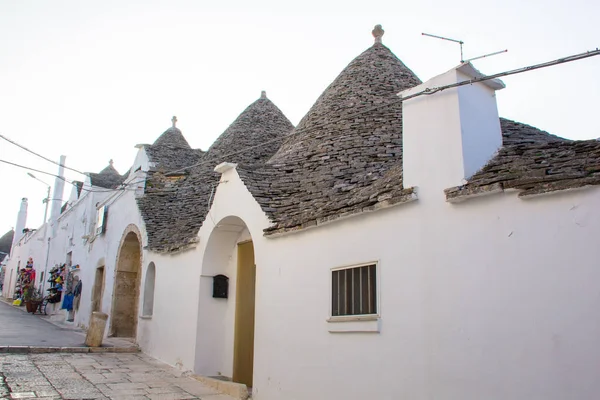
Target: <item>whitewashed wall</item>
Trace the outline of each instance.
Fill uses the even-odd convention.
[[[148,264],[153,261],[156,266],[156,279],[154,313],[151,319],[140,320],[138,339],[143,351],[167,363],[185,370],[194,370],[203,374],[231,376],[233,357],[233,331],[235,312],[235,286],[237,262],[236,242],[253,238],[255,249],[263,239],[261,230],[268,225],[268,220],[241,181],[233,169],[223,175],[223,182],[216,191],[211,211],[199,233],[199,244],[193,249],[174,255],[169,255],[145,252],[143,283]],[[215,244],[215,236],[210,237],[217,226],[225,217],[238,216],[249,226],[249,232],[242,227],[235,232],[218,231],[216,237],[220,236],[215,251],[205,252],[211,238]],[[229,299],[212,299],[212,276],[219,273],[229,276]],[[217,266],[227,265],[224,270]],[[204,263],[205,253],[209,254]]]
[[[89,326],[89,320],[91,316],[91,306],[92,292],[97,267],[104,266],[104,289],[101,304],[101,311],[109,315],[105,333],[108,334],[111,321],[112,306],[115,271],[120,243],[126,229],[131,225],[135,226],[140,232],[145,232],[143,222],[137,206],[134,191],[127,190],[122,192],[113,192],[97,205],[108,205],[108,214],[105,233],[87,244],[85,266],[80,273],[80,279],[82,279],[82,294],[79,315],[75,322],[85,327]],[[95,222],[97,206],[95,202],[89,207],[94,216],[92,220]],[[141,246],[145,245],[143,236]]]
[[[453,205],[444,202],[442,197],[427,196],[415,202],[268,241],[257,267],[257,315],[255,349],[255,398],[260,400],[281,399],[367,399],[563,399],[568,398],[593,399],[600,390],[600,319],[597,314],[600,298],[598,289],[600,248],[597,244],[600,233],[600,188],[557,194],[526,200],[516,199],[516,193],[501,194]],[[330,268],[373,261],[378,261],[380,274],[380,333],[329,333]]]
[[[600,200],[599,188],[554,194],[526,200],[517,199],[516,192],[494,195],[456,204],[447,204],[439,193],[423,191],[419,201],[273,239],[262,237],[262,229],[268,225],[265,217],[232,169],[224,174],[210,215],[201,231],[199,248],[176,256],[149,255],[144,264],[154,261],[157,268],[154,316],[144,322],[140,341],[145,351],[169,363],[207,374],[231,372],[234,315],[231,308],[211,305],[211,285],[202,280],[201,274],[212,275],[216,256],[207,253],[209,262],[200,269],[211,233],[224,217],[238,216],[247,224],[256,249],[257,280],[254,387],[255,399],[344,399],[451,398],[471,399],[542,398],[546,399],[591,398],[600,388],[597,378],[600,332],[598,278],[600,216],[595,209]],[[380,333],[330,333],[330,268],[375,261],[380,265]],[[230,302],[235,305],[235,250],[222,248],[229,258]],[[247,238],[234,233],[224,244]],[[209,324],[220,316],[223,326],[218,329]],[[198,304],[198,316],[194,315],[195,300]]]
[[[39,272],[43,271],[43,264],[46,254],[44,243],[45,234],[45,228],[44,226],[33,232],[26,234],[17,242],[11,251],[12,256],[6,263],[3,290],[3,297],[11,299],[14,293],[18,273],[18,269],[25,268],[28,258],[32,257],[34,261],[34,267],[36,270],[36,287],[40,288],[40,281],[42,278]]]

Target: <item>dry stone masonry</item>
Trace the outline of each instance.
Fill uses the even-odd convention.
[[[273,224],[264,233],[270,235],[302,229],[345,217],[415,200],[414,189],[403,187],[402,156],[402,105],[396,94],[421,83],[418,77],[397,58],[381,41],[384,30],[378,24],[373,31],[375,44],[353,60],[329,86],[295,128],[263,92],[261,98],[248,107],[205,153],[191,149],[180,131],[174,126],[165,132],[148,150],[151,160],[158,166],[149,174],[145,195],[137,199],[147,228],[148,246],[153,251],[165,252],[178,251],[196,243],[197,235],[210,206],[220,176],[212,170],[221,162],[236,162],[240,177]],[[510,188],[520,189],[523,196],[590,185],[600,184],[600,141],[569,141],[521,123],[501,119],[503,146],[495,157],[464,186],[446,189],[446,197],[450,201]],[[196,165],[178,173],[175,180],[165,171]]]
[[[243,111],[200,159],[187,161],[186,165],[178,165],[177,168],[194,165],[194,167],[179,172],[186,174],[183,178],[175,181],[159,173],[153,173],[148,178],[145,195],[137,200],[146,224],[149,248],[155,251],[166,252],[181,250],[196,243],[197,234],[203,223],[211,203],[220,175],[214,171],[214,167],[222,162],[235,162],[241,165],[262,165],[274,154],[293,127],[291,123],[275,105],[264,95]],[[187,143],[179,131],[177,134],[171,133],[159,143],[153,145],[154,149],[162,153],[151,155],[152,161],[158,161],[160,170],[161,160],[171,163],[171,151],[164,142],[170,143],[169,136],[179,144]]]

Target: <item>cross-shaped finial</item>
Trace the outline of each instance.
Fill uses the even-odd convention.
[[[113,159],[110,159],[109,161],[109,165],[112,166],[113,166]]]
[[[375,43],[382,43],[382,37],[385,31],[383,30],[382,25],[379,24],[375,26],[372,32],[373,35],[375,39]]]
[[[174,115],[171,120],[172,122],[172,127],[176,127],[177,119],[176,115],[175,117]]]

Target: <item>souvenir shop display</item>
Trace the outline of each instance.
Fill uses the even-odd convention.
[[[35,285],[36,271],[35,271],[32,257],[29,257],[26,264],[26,268],[20,269],[17,282],[16,296],[18,296],[17,300],[21,300],[18,305],[25,304],[28,312],[34,312],[42,301],[40,293],[36,290]]]
[[[65,276],[64,278],[66,268],[65,264],[60,266],[56,265],[49,271],[50,277],[48,280],[50,284],[50,288],[47,289],[48,293],[48,303],[58,303],[61,301],[64,284]]]
[[[61,308],[66,310],[70,312],[73,310],[74,306],[75,295],[74,291],[79,282],[79,278],[75,276],[75,272],[79,270],[79,265],[74,265],[67,269],[65,284],[63,292],[64,292],[63,304]],[[73,315],[71,312],[67,321],[73,321]]]

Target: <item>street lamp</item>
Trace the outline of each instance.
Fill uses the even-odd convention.
[[[36,177],[31,173],[27,173],[30,177],[46,185],[48,189],[47,190],[47,196],[43,201],[44,204],[45,202],[45,210],[43,223],[46,223],[47,214],[49,201],[50,199],[50,194],[51,186],[49,185],[45,182]]]

